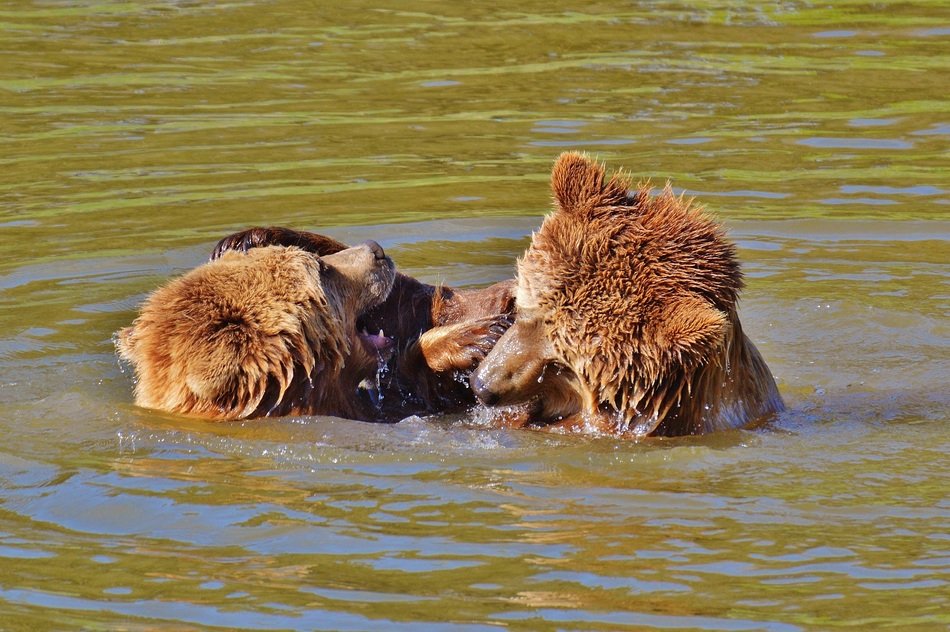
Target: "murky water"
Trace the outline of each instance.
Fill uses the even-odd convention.
[[[91,2],[0,3],[0,614],[1,629],[600,629],[803,630],[836,628],[946,629],[950,624],[950,516],[947,413],[950,376],[950,182],[948,177],[950,14],[944,3],[798,2],[505,3]],[[404,270],[430,281],[474,286],[507,277],[548,204],[547,173],[558,151],[587,149],[615,166],[696,194],[725,220],[740,246],[748,278],[742,320],[772,368],[791,409],[766,430],[647,444],[480,429],[455,419],[407,421],[392,427],[313,417],[216,426],[137,410],[109,340],[156,284],[203,261],[219,236],[252,224],[278,224],[324,231],[345,240],[378,239]]]

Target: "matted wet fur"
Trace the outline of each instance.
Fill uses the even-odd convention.
[[[387,297],[395,277],[392,261],[372,242],[363,245],[322,258],[295,247],[266,247],[243,253],[231,252],[167,283],[147,298],[132,326],[118,332],[116,342],[119,355],[130,363],[135,373],[135,400],[139,406],[218,420],[289,414],[324,414],[358,418],[368,415],[356,394],[360,382],[376,373],[384,341],[358,334],[355,319]]]
[[[784,407],[769,369],[741,327],[735,308],[743,280],[735,250],[718,223],[668,187],[654,198],[645,184],[631,193],[629,180],[619,173],[607,178],[602,166],[581,153],[565,153],[557,159],[551,175],[556,210],[547,216],[518,265],[515,322],[472,375],[472,386],[483,403],[517,407],[496,413],[500,424],[648,436],[694,434],[746,426]]]
[[[459,412],[475,404],[475,398],[467,382],[467,376],[509,326],[514,302],[514,281],[503,281],[484,288],[459,290],[444,286],[434,286],[397,272],[391,292],[386,299],[360,317],[358,326],[372,332],[382,330],[393,340],[394,346],[389,372],[379,382],[379,399],[376,406],[376,419],[386,421],[397,421],[411,415]],[[294,245],[317,255],[327,255],[346,248],[345,244],[320,234],[281,227],[255,227],[224,237],[214,248],[212,259],[232,250],[247,251],[267,245]]]

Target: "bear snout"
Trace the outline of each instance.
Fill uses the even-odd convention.
[[[474,393],[480,402],[487,406],[494,406],[500,399],[500,395],[491,389],[481,377],[476,373],[471,374],[470,381],[470,385]]]

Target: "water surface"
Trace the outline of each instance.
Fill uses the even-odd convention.
[[[886,7],[861,0],[819,5],[801,2],[511,3],[496,6],[441,2],[101,2],[0,4],[0,459],[0,627],[7,629],[183,629],[488,630],[694,629],[707,630],[943,629],[950,625],[948,460],[950,221],[948,65],[950,12],[941,3],[922,0]],[[212,425],[136,409],[110,340],[153,287],[203,261],[218,237],[249,225],[276,224],[320,230],[346,241],[379,240],[402,269],[427,281],[474,287],[508,277],[549,203],[547,174],[558,152],[583,149],[639,177],[695,195],[725,221],[740,250],[747,277],[741,319],[772,368],[790,409],[765,430],[641,444],[479,428],[472,418],[412,420],[388,427],[323,417]]]

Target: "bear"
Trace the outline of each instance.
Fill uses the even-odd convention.
[[[744,335],[737,313],[737,301],[743,282],[735,247],[726,237],[723,228],[690,200],[673,194],[669,185],[654,198],[647,183],[631,190],[629,179],[620,172],[607,179],[603,166],[584,154],[569,152],[556,159],[550,179],[556,208],[544,220],[517,266],[514,322],[471,375],[471,385],[481,403],[496,407],[491,418],[496,425],[621,435],[635,438],[692,435],[751,425],[785,408],[772,374],[752,342]]]
[[[131,364],[136,376],[135,401],[143,407],[218,420],[238,419],[270,415],[323,413],[344,416],[361,416],[359,404],[351,395],[362,381],[376,373],[377,355],[389,351],[388,340],[358,333],[355,318],[388,297],[395,278],[394,264],[375,242],[319,258],[298,248],[277,247],[261,248],[245,253],[232,252],[199,267],[157,289],[145,302],[133,324],[117,334],[117,353]]]
[[[509,325],[507,313],[513,303],[513,284],[467,293],[431,287],[395,272],[394,263],[374,241],[352,248],[324,236],[281,229],[251,229],[219,241],[209,262],[158,289],[145,302],[133,324],[116,334],[118,356],[130,363],[135,375],[135,401],[139,406],[218,421],[289,415],[329,415],[367,421],[397,421],[406,416],[474,403],[474,398],[456,374],[472,369]],[[389,360],[397,354],[402,358],[397,378],[386,380],[383,389],[389,397],[370,397]],[[395,326],[396,336],[385,336],[383,329]]]
[[[410,416],[461,412],[475,405],[475,398],[468,384],[468,375],[510,325],[514,301],[514,280],[502,281],[483,288],[458,290],[444,285],[432,286],[397,271],[389,297],[358,318],[358,328],[363,331],[384,333],[393,344],[392,357],[386,369],[378,375],[374,396],[378,421],[398,421]],[[215,260],[231,251],[248,252],[258,248],[278,245],[300,248],[317,256],[331,255],[348,247],[344,244],[325,235],[282,227],[252,227],[224,237],[214,247],[210,259]]]

